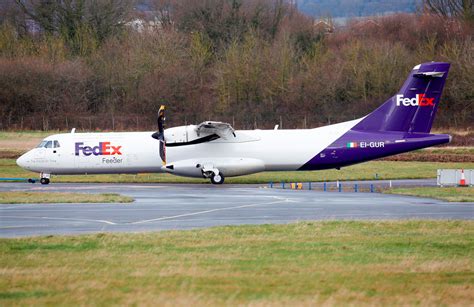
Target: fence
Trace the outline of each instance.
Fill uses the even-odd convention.
[[[329,192],[369,192],[373,193],[383,188],[393,187],[391,181],[375,183],[365,183],[361,182],[357,183],[351,182],[343,182],[340,181],[336,182],[294,182],[290,183],[282,182],[269,182],[268,187],[271,188],[283,189],[302,190],[309,190]]]
[[[462,177],[462,170],[458,169],[437,169],[437,186],[455,186],[459,185]],[[465,169],[464,174],[466,185],[472,186],[474,183],[474,170],[470,169]]]
[[[0,121],[0,129],[7,130],[58,130],[62,131],[77,128],[78,131],[101,131],[105,130],[118,131],[128,130],[129,131],[134,131],[156,130],[156,118],[153,116],[133,115],[125,116],[115,116],[104,114],[105,115],[84,116],[67,114],[63,116],[25,116],[16,121],[9,121],[7,117]]]
[[[30,116],[24,116],[13,119],[7,116],[0,117],[0,130],[40,130],[45,131],[52,130],[67,131],[74,127],[79,131],[141,131],[156,130],[157,126],[156,119],[156,113],[148,114],[129,114],[125,115],[109,114],[104,113],[93,115],[69,114],[59,115],[55,114],[51,116],[44,115]],[[201,114],[195,114],[192,119],[180,113],[174,112],[166,119],[166,126],[171,127],[192,124],[198,124],[204,121],[209,120],[228,122],[237,130],[258,129],[273,129],[276,123],[280,129],[307,128],[313,128],[326,125],[327,123],[314,121],[310,123],[305,116],[302,120],[296,121],[280,117],[273,120],[269,119],[262,121],[255,119],[249,119],[245,121],[240,120],[236,120],[232,117],[217,116],[213,117],[209,116],[205,117]]]

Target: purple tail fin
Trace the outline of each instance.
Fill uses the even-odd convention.
[[[400,131],[426,133],[430,132],[440,99],[441,95],[450,66],[449,63],[432,62],[418,65],[414,68],[398,93],[374,111],[367,116],[353,128],[353,130],[374,131]]]

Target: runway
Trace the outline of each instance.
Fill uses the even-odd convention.
[[[135,202],[127,204],[0,204],[0,237],[12,237],[93,233],[102,232],[135,232],[200,228],[225,225],[258,224],[321,220],[374,220],[409,219],[474,219],[474,203],[448,203],[432,199],[371,193],[304,191],[281,189],[271,189],[257,185],[228,185],[216,186],[205,184],[68,184],[55,183],[45,186],[23,183],[0,183],[0,191],[34,191],[100,193],[118,193],[133,197]]]

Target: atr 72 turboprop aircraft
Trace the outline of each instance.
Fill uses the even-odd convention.
[[[164,106],[158,113],[158,132],[84,133],[72,133],[51,135],[43,140],[38,147],[27,152],[16,161],[21,168],[41,173],[41,184],[49,184],[51,174],[102,174],[167,172],[176,175],[210,179],[213,184],[223,184],[224,176],[229,177],[267,171],[317,170],[343,167],[370,160],[449,142],[452,136],[444,134],[429,134],[449,69],[450,63],[431,62],[415,66],[399,92],[367,116],[354,120],[313,129],[275,130],[235,130],[227,123],[207,121],[197,125],[189,125],[164,129]]]

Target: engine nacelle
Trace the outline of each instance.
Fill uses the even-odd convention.
[[[175,143],[186,143],[194,140],[198,138],[196,131],[196,125],[186,125],[188,126],[183,126],[173,127],[165,130],[164,134],[167,145],[169,144],[171,145]]]
[[[260,172],[265,170],[265,166],[262,160],[247,158],[197,158],[195,159],[183,160],[169,163],[162,167],[163,171],[177,175],[182,176],[200,178],[206,178],[206,172],[216,169],[225,176],[229,177],[245,175]]]

